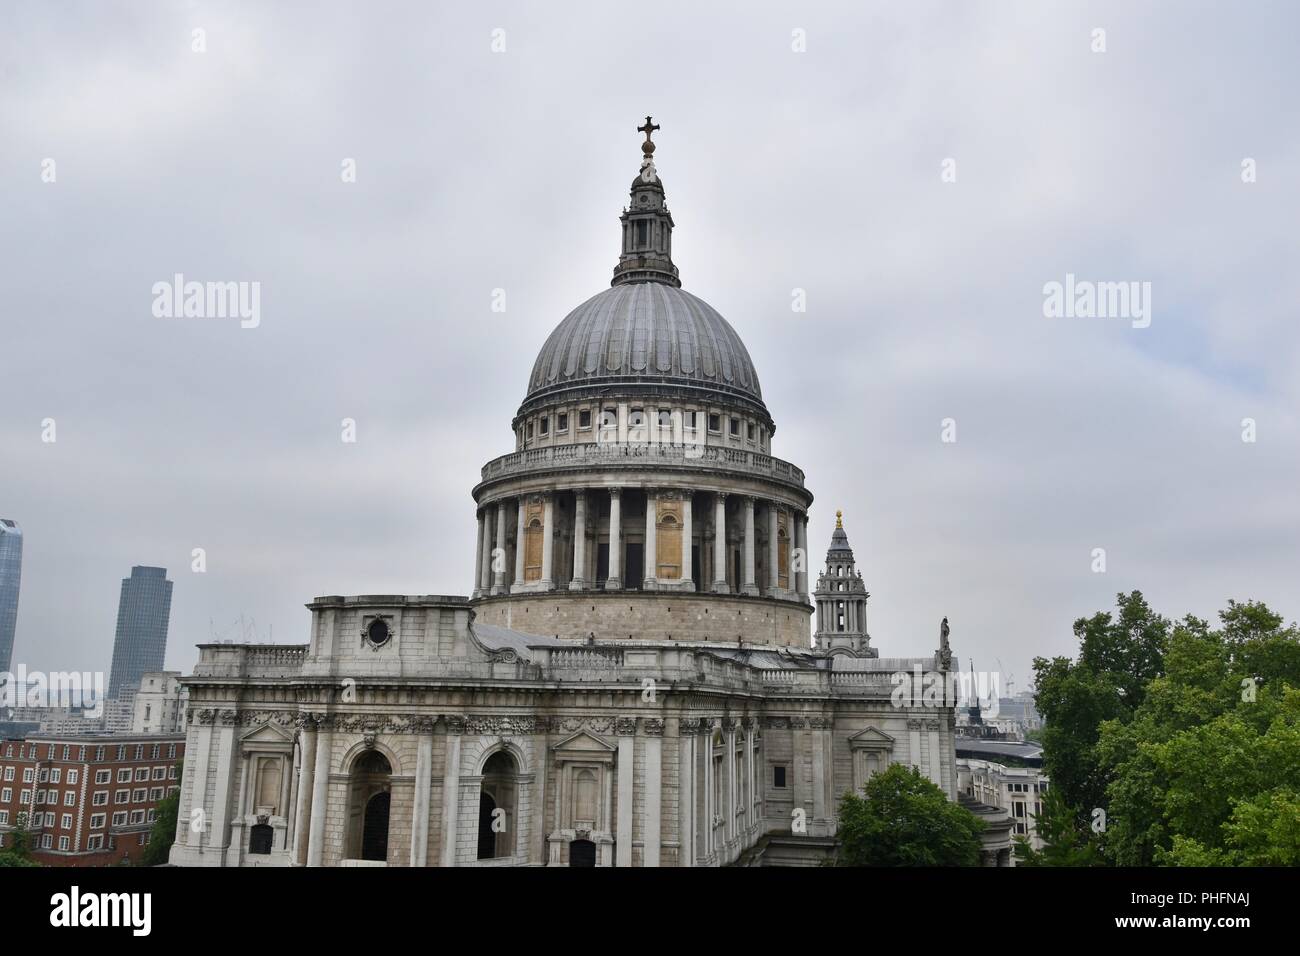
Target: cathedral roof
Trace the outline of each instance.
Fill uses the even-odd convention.
[[[662,282],[636,282],[616,285],[601,292],[574,309],[548,337],[534,364],[525,401],[575,386],[611,384],[670,384],[742,396],[762,404],[758,377],[748,351],[733,327],[706,302],[686,291]]]
[[[633,180],[628,204],[622,215],[622,247],[610,287],[575,308],[551,333],[535,361],[524,403],[559,395],[577,388],[611,386],[615,389],[668,386],[689,392],[710,393],[756,405],[769,420],[752,359],[734,328],[707,302],[683,290],[671,254],[672,217],[665,203],[663,186],[652,160],[655,149],[650,133],[659,128],[649,116],[638,131],[646,133],[640,174]]]

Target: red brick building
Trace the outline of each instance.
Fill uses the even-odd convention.
[[[184,752],[184,735],[133,734],[61,735],[33,734],[24,739],[0,739],[0,849],[12,846],[14,829],[25,824],[30,834],[33,856],[40,864],[54,866],[99,866],[138,861],[146,847],[161,800],[179,789],[179,766]]]

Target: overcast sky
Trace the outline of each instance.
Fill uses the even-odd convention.
[[[1290,4],[756,3],[85,3],[0,6],[0,368],[0,514],[22,524],[26,549],[14,661],[33,669],[109,670],[120,581],[134,564],[164,565],[175,583],[167,666],[189,671],[210,634],[236,638],[242,613],[263,640],[306,642],[313,595],[469,593],[475,549],[474,486],[483,462],[512,450],[511,422],[539,346],[570,309],[608,285],[645,114],[662,125],[656,159],[676,222],[673,254],[685,287],[726,315],[748,345],[777,428],[772,452],[803,467],[814,495],[809,546],[820,563],[839,507],[868,585],[870,632],[883,657],[931,653],[944,615],[963,666],[1009,671],[1026,688],[1032,656],[1074,653],[1071,621],[1138,587],[1166,614],[1211,616],[1230,598],[1261,598],[1292,619],[1299,613],[1300,117],[1300,13]],[[202,281],[260,282],[260,320],[155,318],[152,287],[178,273]],[[1066,278],[1151,282],[1151,320],[1044,317],[1043,285]],[[357,443],[341,442],[341,419],[356,419]],[[190,571],[192,549],[206,549],[207,573]],[[506,289],[506,313],[491,312],[492,289]],[[941,441],[942,419],[955,419],[957,442]],[[806,290],[807,312],[791,311],[794,288]],[[1243,442],[1242,419],[1255,419],[1257,441]]]

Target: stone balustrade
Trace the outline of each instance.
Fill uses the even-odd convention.
[[[774,479],[803,488],[805,476],[803,471],[793,464],[771,456],[743,449],[693,444],[599,442],[536,448],[504,455],[489,462],[481,469],[483,481],[565,469],[660,467],[665,466],[695,469],[712,474],[722,472],[754,477]]]

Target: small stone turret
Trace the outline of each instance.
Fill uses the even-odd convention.
[[[837,522],[827,554],[825,569],[818,579],[814,595],[818,616],[818,628],[815,638],[816,648],[824,653],[846,653],[862,657],[876,657],[879,653],[870,647],[870,638],[867,628],[866,604],[869,596],[860,572],[856,570],[854,556],[843,527],[842,511],[837,511]]]

